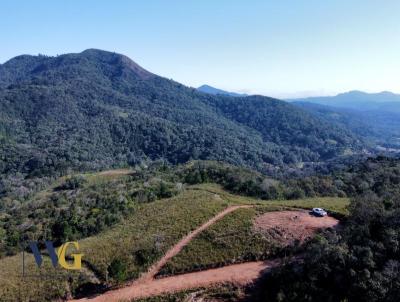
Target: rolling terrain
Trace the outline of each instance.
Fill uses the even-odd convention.
[[[255,281],[269,269],[276,266],[281,262],[279,259],[267,261],[256,261],[243,264],[230,265],[219,269],[211,269],[199,272],[158,279],[153,278],[167,262],[169,260],[176,255],[199,234],[211,226],[230,213],[236,210],[250,208],[252,205],[243,205],[241,206],[232,206],[227,208],[183,238],[175,245],[154,265],[143,275],[133,283],[126,287],[114,290],[89,298],[85,298],[71,301],[88,301],[99,302],[129,300],[148,297],[195,288],[211,286],[227,283],[239,284],[243,286]],[[289,222],[293,217],[304,216],[302,221],[292,222],[292,226],[283,233],[289,235],[299,226],[311,228],[308,232],[309,236],[313,235],[315,231],[330,227],[335,227],[338,222],[336,219],[329,217],[320,218],[312,217],[307,213],[296,211],[277,211],[262,215],[263,220],[275,217],[275,220],[266,227],[262,226],[263,231],[270,231],[285,224],[286,223],[279,220],[283,215],[288,217]],[[302,238],[302,234],[297,233],[294,237],[297,239]]]
[[[360,91],[350,91],[350,92],[339,94],[335,96],[317,97],[313,97],[293,99],[286,100],[294,105],[307,111],[314,116],[339,127],[347,129],[359,137],[361,137],[369,147],[370,151],[375,150],[375,153],[390,153],[399,152],[400,138],[400,96],[391,92],[371,93],[367,93]],[[202,85],[196,90],[215,95],[241,96],[240,95],[219,89],[206,85]]]
[[[237,286],[244,295],[255,300],[288,301],[330,299],[339,293],[342,301],[354,301],[366,292],[370,301],[384,301],[384,296],[397,297],[399,285],[399,159],[379,156],[361,161],[360,154],[371,154],[370,146],[382,142],[389,148],[396,146],[397,122],[395,110],[377,116],[377,125],[366,122],[373,112],[330,107],[318,104],[298,103],[294,104],[262,96],[225,95],[219,92],[205,93],[151,73],[123,55],[89,48],[81,53],[56,56],[18,56],[0,66],[0,273],[0,301],[60,301],[85,299],[103,301],[126,299],[168,299],[199,288]],[[56,247],[67,241],[78,241],[83,258],[83,269],[77,272],[53,268],[46,253],[40,270],[25,243],[34,240],[44,252],[43,240],[52,240]],[[333,216],[320,219],[310,217],[306,211],[313,207],[324,207]],[[280,261],[287,256],[300,255],[302,261]],[[259,291],[252,291],[255,280],[260,286]],[[269,273],[267,279],[259,278],[266,269]],[[22,256],[25,264],[22,277]]]
[[[313,205],[313,199],[302,201],[264,201],[231,194],[214,185],[196,185],[188,188],[174,197],[140,205],[122,221],[96,235],[80,240],[80,249],[84,256],[85,270],[78,273],[59,272],[57,279],[50,281],[46,279],[39,281],[33,276],[55,273],[49,261],[46,257],[44,266],[40,271],[36,268],[33,258],[30,254],[26,254],[26,277],[22,279],[20,274],[21,268],[21,254],[0,259],[3,269],[1,275],[0,295],[4,301],[11,301],[21,299],[28,299],[32,302],[62,298],[86,296],[114,285],[143,276],[147,280],[154,275],[163,264],[173,256],[179,255],[180,249],[200,234],[214,223],[231,215],[231,211],[244,209],[251,205],[256,205],[262,207],[267,211],[272,206],[276,211],[276,207],[302,206],[303,202]],[[87,176],[89,182],[100,182],[104,187],[107,183],[114,184],[116,179],[126,179],[131,172],[118,170],[114,173],[109,171]],[[337,199],[338,204],[333,199],[326,204],[346,206],[347,202],[341,203],[341,199]],[[315,205],[319,205],[320,201],[315,198]],[[150,275],[142,274],[150,270]],[[44,193],[38,192],[39,197]],[[167,254],[167,258],[162,257]]]
[[[374,145],[387,147],[387,151],[395,151],[399,152],[400,140],[400,95],[388,92],[384,92],[372,94],[366,93],[359,91],[353,91],[330,97],[315,97],[289,100],[290,102],[314,115],[327,121],[346,128],[368,141]],[[386,150],[383,148],[377,148],[381,152]]]
[[[231,281],[245,288],[266,268],[271,268],[271,285],[291,268],[290,262],[281,269],[273,265],[283,254],[304,253],[305,265],[312,265],[313,256],[327,262],[334,253],[345,256],[343,265],[356,265],[358,261],[365,261],[358,246],[372,243],[363,237],[378,236],[390,246],[395,239],[392,224],[396,222],[396,198],[398,191],[398,161],[394,159],[376,158],[328,177],[292,179],[285,183],[271,179],[253,171],[213,162],[192,162],[183,166],[171,167],[161,164],[155,170],[151,167],[72,175],[58,179],[49,187],[36,193],[18,209],[15,205],[4,212],[1,223],[5,236],[1,242],[3,247],[14,240],[15,231],[30,225],[29,231],[24,229],[24,235],[32,234],[34,240],[47,235],[53,221],[57,227],[53,230],[60,231],[56,213],[63,213],[66,204],[76,210],[62,233],[53,233],[54,241],[79,240],[80,250],[84,255],[84,269],[78,272],[55,270],[46,256],[43,268],[37,269],[32,254],[25,253],[25,278],[21,277],[22,254],[18,252],[14,255],[3,254],[0,260],[3,269],[0,273],[0,298],[5,301],[25,300],[42,301],[106,297],[116,292],[126,296],[139,297],[170,294],[195,288],[212,286]],[[345,221],[342,228],[323,233],[310,241],[306,240],[304,246],[292,241],[297,238],[300,243],[317,227],[302,218],[300,213],[287,216],[288,210],[308,209],[315,206],[326,208]],[[330,197],[300,198],[300,188],[311,195],[321,190],[334,196],[345,194],[354,198],[350,204],[348,198]],[[377,233],[367,233],[355,240],[350,238],[366,231],[362,226],[366,223],[371,223],[371,229],[385,227]],[[96,229],[90,234],[77,232],[93,225],[104,220],[104,228]],[[49,225],[33,227],[29,220],[36,216],[37,221]],[[267,296],[275,293],[268,284],[262,283]],[[142,282],[143,295],[130,285]],[[110,221],[106,214],[116,214],[119,219]],[[18,220],[11,219],[9,213],[19,213]],[[388,263],[382,262],[376,269],[386,269]],[[181,287],[175,285],[178,280],[186,280]],[[294,227],[297,232],[284,230],[290,226]],[[319,274],[318,269],[303,273]],[[314,249],[327,251],[315,255]],[[356,253],[352,258],[347,258],[346,253]],[[395,258],[397,251],[387,250]],[[18,224],[13,228],[8,224],[14,221]],[[61,199],[65,194],[72,202]],[[370,257],[382,257],[378,252]],[[111,193],[110,198],[98,199]],[[227,273],[237,277],[229,279]],[[267,196],[279,196],[269,200]],[[354,240],[348,243],[341,243],[345,240]],[[359,259],[354,264],[350,259]],[[347,244],[352,250],[344,249]],[[366,197],[362,192],[370,192]],[[179,277],[181,273],[190,275]],[[281,197],[287,195],[290,200]]]
[[[219,160],[238,165],[251,167],[260,171],[268,171],[271,167],[294,166],[299,163],[322,161],[346,154],[360,152],[363,144],[357,136],[342,127],[334,125],[288,103],[262,96],[234,97],[202,93],[147,71],[125,56],[118,54],[94,49],[90,49],[77,54],[67,54],[54,57],[25,55],[16,57],[0,66],[0,173],[12,181],[19,177],[51,177],[64,175],[71,171],[86,171],[126,165],[133,165],[152,160],[162,159],[172,163],[182,163],[192,159],[206,159]],[[6,184],[0,182],[0,195]]]

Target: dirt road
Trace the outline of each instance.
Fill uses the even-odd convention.
[[[185,246],[196,236],[207,228],[226,215],[238,209],[242,208],[246,208],[253,207],[250,205],[242,205],[238,206],[231,206],[227,208],[199,227],[190,233],[182,239],[175,245],[169,250],[166,253],[160,260],[149,269],[147,273],[143,275],[140,279],[144,280],[148,280],[153,278],[159,271],[170,259],[178,254],[182,249]]]
[[[230,283],[245,285],[250,283],[255,280],[267,269],[278,265],[277,261],[262,262],[260,261],[232,265],[220,268],[213,269],[158,279],[148,280],[138,280],[131,285],[120,289],[109,291],[96,297],[82,299],[77,301],[107,302],[128,301],[135,299],[159,295],[165,293],[177,292],[188,289],[208,286],[217,284]]]
[[[250,205],[239,205],[235,206],[230,206],[187,235],[175,245],[156,263],[143,275],[137,280],[126,287],[119,289],[110,291],[92,298],[90,297],[72,301],[91,301],[96,302],[105,301],[109,302],[116,301],[123,299],[142,297],[156,295],[163,292],[169,292],[202,286],[199,284],[209,284],[213,283],[235,281],[240,282],[244,279],[248,280],[255,275],[257,276],[264,267],[262,262],[256,262],[247,266],[230,266],[219,269],[193,273],[161,279],[154,279],[154,277],[159,271],[169,260],[180,252],[184,246],[188,244],[194,237],[207,228],[226,215],[238,209],[253,207]],[[247,274],[242,275],[240,272],[242,268],[247,269]],[[232,269],[234,275],[229,275]]]
[[[112,302],[127,301],[137,298],[142,298],[189,289],[224,283],[234,283],[240,285],[245,285],[255,280],[266,270],[272,267],[279,265],[279,260],[251,262],[231,265],[220,268],[201,271],[158,279],[153,278],[166,263],[170,259],[176,255],[197,235],[204,230],[229,213],[238,209],[253,207],[250,205],[242,205],[240,206],[232,206],[227,208],[199,227],[190,233],[182,239],[175,245],[155,264],[143,275],[137,280],[122,288],[109,291],[105,293],[95,296],[72,301]],[[281,236],[284,235],[284,240],[290,241],[296,237],[300,240],[302,240],[320,228],[331,227],[335,226],[339,222],[335,219],[330,217],[318,218],[310,216],[303,211],[282,211],[280,212],[272,212],[264,214],[257,218],[255,222],[255,227],[260,231],[268,231],[280,229]],[[287,234],[290,238],[285,238]]]

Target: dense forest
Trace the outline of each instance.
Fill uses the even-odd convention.
[[[397,152],[400,142],[400,111],[397,109],[390,110],[390,108],[384,109],[359,109],[335,107],[319,104],[295,101],[293,104],[328,122],[344,127],[350,130],[354,133],[375,145],[378,144],[390,148],[395,148]],[[364,106],[360,106],[360,108],[364,108]]]
[[[254,295],[254,300],[265,301],[391,301],[398,301],[400,293],[400,202],[400,165],[398,160],[379,158],[353,168],[346,172],[355,175],[352,182],[351,187],[355,194],[350,207],[350,215],[341,228],[328,231],[318,236],[306,246],[303,252],[302,261],[295,261],[273,271],[261,285],[260,290]]]
[[[0,66],[0,174],[14,179],[58,176],[74,171],[96,170],[101,168],[137,164],[147,160],[164,159],[171,163],[182,163],[192,159],[202,159],[220,160],[236,165],[249,167],[265,172],[278,167],[300,165],[305,162],[316,162],[344,155],[360,153],[365,145],[358,137],[342,127],[334,125],[288,103],[262,96],[236,97],[206,94],[148,72],[123,55],[91,49],[78,54],[61,55],[56,57],[20,55]]]
[[[392,183],[399,181],[400,169],[400,162],[395,159],[381,157],[354,164],[349,167],[338,169],[329,174],[304,177],[292,177],[272,178],[252,170],[214,161],[196,161],[174,167],[162,160],[143,167],[138,166],[135,171],[121,178],[104,179],[88,174],[79,174],[61,179],[55,182],[43,192],[20,195],[18,190],[9,192],[6,196],[0,199],[0,209],[3,214],[0,220],[0,255],[12,255],[20,249],[19,244],[22,241],[50,239],[57,243],[67,240],[75,240],[99,233],[106,228],[119,222],[133,212],[137,204],[152,202],[158,199],[170,197],[180,193],[189,185],[205,183],[216,183],[232,193],[260,198],[264,200],[279,199],[297,199],[307,197],[357,197],[361,194],[368,194],[372,190],[381,196],[386,196],[392,200],[398,189]],[[390,171],[389,176],[382,175],[382,171]]]

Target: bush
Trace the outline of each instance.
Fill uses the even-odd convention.
[[[110,278],[117,282],[121,282],[125,280],[127,277],[127,267],[125,263],[122,260],[118,259],[114,259],[109,265],[107,270]]]
[[[77,176],[73,176],[66,179],[64,183],[57,188],[57,189],[62,190],[74,190],[80,188],[86,183],[86,179],[81,175],[75,175]]]

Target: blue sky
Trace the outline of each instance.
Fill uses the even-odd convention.
[[[88,48],[98,48],[126,54],[143,67],[155,73],[194,87],[206,83],[226,90],[283,97],[314,95],[328,95],[355,89],[373,92],[387,90],[400,93],[400,0],[375,1],[369,0],[303,0],[249,1],[208,0],[188,1],[158,0],[134,1],[68,0],[36,1],[2,0],[0,4],[0,64],[19,54],[44,54],[53,55],[82,51]]]

